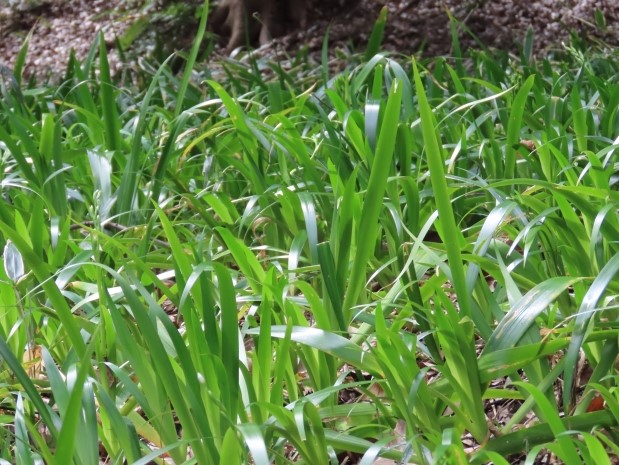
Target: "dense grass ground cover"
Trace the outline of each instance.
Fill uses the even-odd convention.
[[[18,63],[15,80],[4,79],[0,102],[0,239],[3,249],[0,282],[0,462],[24,464],[170,463],[225,464],[245,463],[372,464],[380,455],[386,463],[503,463],[550,452],[566,463],[608,463],[616,453],[619,416],[616,364],[619,335],[617,323],[618,222],[619,64],[617,52],[569,48],[560,59],[535,61],[526,50],[521,57],[481,52],[422,62],[376,54],[373,41],[365,59],[352,57],[348,71],[330,77],[328,64],[315,70],[299,59],[285,71],[280,64],[251,60],[223,63],[214,74],[212,65],[194,65],[195,53],[189,54],[189,72],[176,77],[167,65],[137,70],[120,86],[110,78],[104,45],[95,45],[88,61],[70,64],[65,81],[60,86],[21,82]]]

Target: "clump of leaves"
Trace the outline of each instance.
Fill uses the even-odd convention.
[[[508,463],[506,457],[553,454],[566,463],[608,463],[616,448],[618,409],[616,388],[618,233],[616,59],[588,51],[561,62],[523,60],[479,51],[455,60],[397,61],[379,53],[331,79],[258,61],[227,63],[225,78],[193,82],[204,19],[183,75],[172,73],[167,62],[152,70],[146,64],[137,77],[145,84],[119,88],[110,76],[105,45],[99,40],[84,63],[71,62],[65,83],[59,87],[3,86],[0,104],[0,157],[1,163],[0,240],[3,252],[0,274],[0,432],[0,459],[10,463],[96,463],[101,453],[108,461],[136,463],[338,463],[353,459],[368,465],[380,457],[388,463],[485,462]]]

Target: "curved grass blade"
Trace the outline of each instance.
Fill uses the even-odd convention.
[[[527,98],[532,87],[535,81],[535,75],[531,75],[523,84],[517,93],[512,103],[508,122],[505,146],[505,167],[503,175],[504,179],[513,179],[515,175],[516,157],[516,151],[520,138],[521,126]]]
[[[58,429],[60,425],[60,420],[47,404],[42,398],[37,389],[24,369],[20,360],[17,359],[6,342],[4,338],[0,337],[0,356],[20,383],[24,390],[28,396],[29,401],[33,403],[38,413],[54,439],[58,438]]]
[[[116,104],[116,97],[110,73],[110,70],[106,46],[102,30],[99,33],[99,53],[100,101],[101,109],[105,130],[106,148],[111,151],[120,150],[122,143],[120,136],[120,120]]]
[[[199,25],[195,35],[194,39],[184,71],[178,92],[175,109],[175,117],[180,114],[184,107],[185,96],[194,67],[199,50],[205,33],[209,10],[209,0],[204,0],[201,12]]]
[[[351,317],[351,308],[356,305],[366,280],[366,271],[368,262],[374,246],[378,229],[378,219],[383,203],[383,199],[392,158],[394,153],[394,148],[400,116],[402,93],[402,84],[396,78],[392,85],[387,102],[379,136],[376,151],[361,215],[357,231],[357,248],[351,271],[348,287],[344,296],[343,311],[348,322]]]
[[[555,437],[555,431],[581,431],[588,432],[595,428],[611,428],[617,426],[617,421],[610,412],[603,410],[559,419],[562,425],[560,426],[555,423],[552,428],[548,423],[543,423],[539,424],[500,436],[490,440],[483,448],[483,450],[492,451],[507,455],[521,451],[523,443],[532,446],[551,442]]]
[[[387,6],[384,6],[380,11],[379,15],[372,29],[365,55],[365,61],[369,60],[379,52],[380,48],[383,38],[385,26],[386,26],[388,10]]]
[[[160,77],[167,68],[168,63],[172,59],[172,55],[157,69],[140,105],[140,112],[137,118],[137,124],[132,135],[132,145],[120,183],[117,193],[117,201],[115,205],[115,212],[119,215],[119,222],[124,225],[131,224],[132,213],[137,195],[139,180],[141,176],[139,170],[144,158],[144,151],[142,138],[147,127],[152,109],[150,105],[151,100],[158,88]]]
[[[565,375],[563,395],[563,402],[567,412],[572,400],[572,391],[573,387],[576,362],[590,322],[595,313],[596,307],[598,302],[615,276],[619,271],[619,255],[615,255],[604,267],[588,289],[578,310],[574,328],[570,344],[565,355]]]
[[[251,454],[254,462],[257,465],[267,465],[270,463],[263,433],[258,425],[250,424],[242,424],[237,427],[243,436]]]
[[[310,346],[332,355],[338,359],[354,366],[359,369],[367,371],[371,373],[378,374],[382,371],[373,354],[364,351],[357,345],[343,337],[320,329],[314,328],[294,326],[290,338],[292,341]],[[272,327],[271,336],[277,338],[286,338],[286,326],[277,325]],[[259,335],[259,329],[249,329],[246,334]]]
[[[101,413],[109,418],[111,432],[119,442],[120,448],[126,459],[129,463],[135,463],[140,457],[140,442],[135,429],[130,427],[124,419],[114,402],[103,389],[98,389],[96,395],[101,405]],[[114,451],[108,451],[109,454]]]
[[[500,322],[488,341],[484,349],[483,353],[490,353],[498,350],[514,347],[531,326],[539,314],[543,311],[565,291],[571,286],[582,280],[582,278],[560,277],[555,277],[547,280],[537,285],[521,298]]]
[[[72,312],[68,305],[66,300],[52,279],[49,272],[50,268],[33,250],[26,239],[14,229],[2,221],[0,221],[0,231],[12,241],[21,254],[27,267],[31,270],[39,282],[56,313],[58,318],[65,328],[72,345],[79,356],[83,355],[86,350],[86,345],[83,339],[76,321]]]

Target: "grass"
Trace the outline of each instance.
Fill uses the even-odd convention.
[[[136,84],[119,87],[109,74],[105,46],[99,39],[85,63],[72,60],[62,85],[3,82],[0,104],[0,241],[3,248],[0,287],[0,462],[23,464],[169,463],[182,464],[283,464],[392,463],[504,463],[551,454],[564,463],[609,463],[617,453],[619,410],[616,369],[619,226],[617,207],[619,70],[616,50],[569,48],[560,58],[533,60],[527,51],[521,59],[506,54],[471,51],[467,56],[418,61],[378,54],[383,22],[378,21],[365,59],[353,57],[346,72],[328,78],[328,70],[301,66],[287,71],[278,63],[223,62],[221,78],[197,81],[190,76],[211,76],[209,65],[196,63],[197,47],[189,56],[187,71],[179,79],[166,65],[136,71]]]

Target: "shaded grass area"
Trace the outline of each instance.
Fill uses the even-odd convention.
[[[420,62],[378,54],[382,24],[378,24],[365,58],[351,57],[348,71],[330,77],[328,64],[317,70],[252,60],[221,63],[224,78],[212,79],[211,68],[196,63],[197,44],[189,54],[187,71],[180,78],[164,65],[136,70],[136,85],[118,86],[110,77],[104,44],[96,43],[85,63],[71,62],[64,84],[54,87],[21,83],[19,61],[13,79],[3,80],[0,119],[2,272],[0,282],[0,459],[7,463],[153,463],[373,463],[379,457],[392,463],[499,463],[551,453],[566,463],[608,463],[617,450],[616,427],[619,415],[616,386],[618,269],[617,163],[619,84],[616,51],[568,49],[561,60],[533,61],[526,52],[520,57],[481,51]]]

